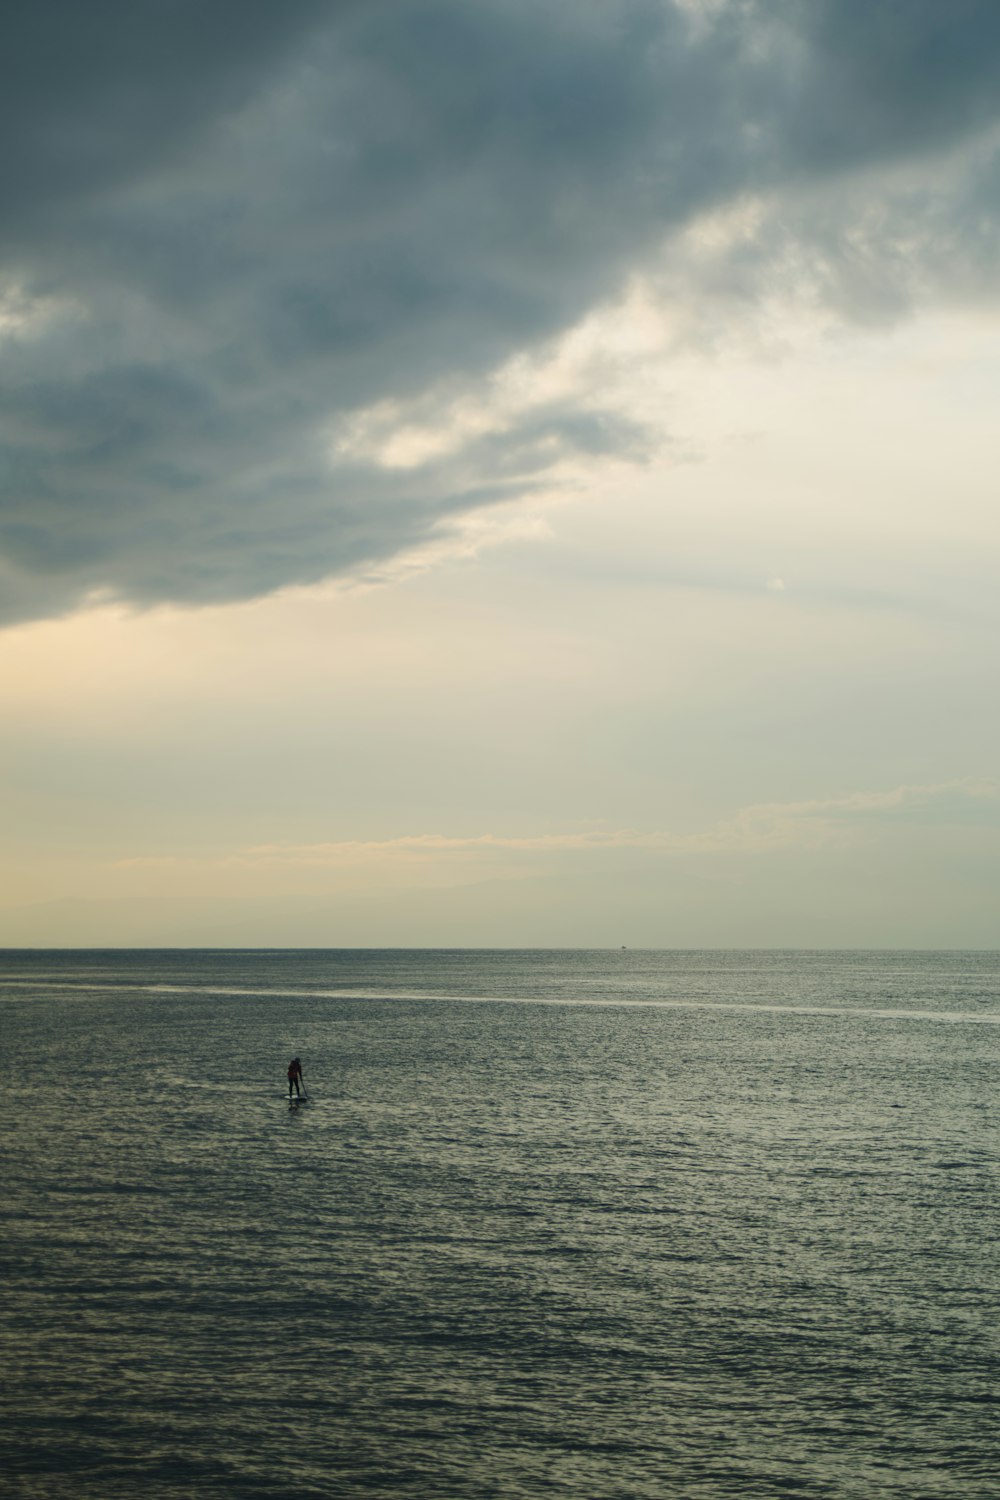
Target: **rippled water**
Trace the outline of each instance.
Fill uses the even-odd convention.
[[[1000,954],[584,953],[310,953],[0,954],[4,1110],[2,1331],[8,1368],[0,1446],[3,1493],[27,1497],[513,1497],[991,1497],[1000,1494],[998,1419]],[[302,1056],[310,1102],[289,1110],[283,1072],[293,1051]]]

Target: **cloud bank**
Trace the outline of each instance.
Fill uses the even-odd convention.
[[[668,295],[729,305],[800,287],[854,317],[887,317],[924,295],[993,296],[1000,194],[1000,12],[991,0],[712,0],[556,0],[542,7],[519,0],[285,0],[217,0],[208,8],[186,0],[51,0],[9,11],[1,83],[3,217],[0,233],[0,622],[61,614],[94,597],[199,603],[235,600],[374,567],[454,527],[462,517],[550,482],[568,462],[644,452],[644,433],[589,394],[512,413],[501,428],[404,467],[358,456],[339,441],[365,411],[408,402],[453,401],[521,352],[545,345],[642,273],[661,276]],[[695,232],[706,222],[724,226],[709,242]]]

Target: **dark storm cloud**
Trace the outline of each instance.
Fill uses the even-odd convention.
[[[62,611],[95,589],[143,602],[228,600],[372,565],[417,542],[464,511],[524,492],[567,456],[642,451],[642,434],[596,409],[539,411],[437,463],[402,472],[331,457],[331,439],[353,412],[377,402],[457,395],[507,357],[557,333],[619,286],[701,213],[757,191],[771,210],[718,273],[751,297],[804,246],[844,307],[854,292],[881,306],[901,296],[893,257],[940,271],[961,246],[971,276],[993,259],[997,177],[982,144],[1000,101],[1000,14],[991,0],[736,3],[695,11],[661,0],[478,0],[367,0],[93,2],[8,7],[0,107],[5,139],[0,285],[8,319],[0,350],[0,579],[5,619]],[[878,175],[910,163],[927,166],[927,182],[887,197]],[[856,256],[859,223],[865,225],[865,265]],[[946,182],[933,164],[950,151]]]

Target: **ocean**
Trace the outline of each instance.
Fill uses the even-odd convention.
[[[661,952],[602,951],[0,952],[3,1206],[0,1318],[6,1374],[0,1406],[0,1493],[30,1500],[363,1497],[709,1500],[791,1497],[995,1500],[1000,1493],[1000,954],[993,952]],[[308,1100],[289,1107],[285,1073],[290,1056],[301,1056]]]

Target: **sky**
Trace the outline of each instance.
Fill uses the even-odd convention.
[[[1000,387],[1000,7],[990,0],[371,0],[49,0],[8,6],[0,71],[0,804],[0,946],[997,947],[1000,909],[998,391]]]

